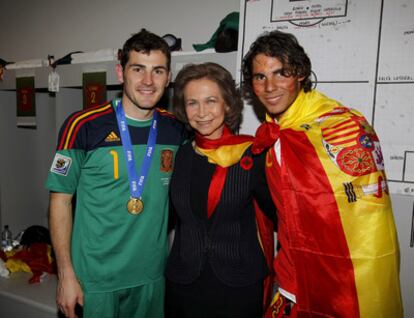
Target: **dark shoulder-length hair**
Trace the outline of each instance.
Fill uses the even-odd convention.
[[[210,62],[199,64],[189,64],[183,67],[177,75],[174,82],[174,86],[173,107],[176,117],[183,122],[189,127],[188,123],[188,119],[186,115],[184,90],[187,84],[192,81],[205,78],[214,82],[218,85],[222,96],[228,108],[225,114],[225,123],[233,133],[237,132],[241,124],[242,118],[243,103],[239,91],[236,86],[231,74],[223,67],[218,64]]]
[[[253,76],[252,71],[254,58],[259,54],[263,54],[267,56],[276,58],[281,62],[286,73],[291,76],[300,77],[304,77],[303,81],[301,81],[301,86],[306,93],[312,89],[312,83],[310,78],[311,74],[311,62],[308,56],[294,35],[289,33],[286,33],[276,30],[270,32],[266,32],[259,36],[251,45],[248,52],[245,56],[242,63],[243,83],[243,92],[245,97],[251,100],[255,97],[252,86],[252,82]]]

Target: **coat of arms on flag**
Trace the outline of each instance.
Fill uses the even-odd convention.
[[[383,159],[378,138],[375,132],[366,121],[364,117],[354,113],[350,113],[350,116],[344,116],[335,124],[330,123],[325,124],[331,116],[329,113],[320,117],[318,121],[320,122],[322,130],[322,140],[324,148],[335,165],[339,167],[345,173],[352,176],[360,176],[369,174],[384,169]],[[338,110],[334,110],[332,115],[337,115]]]

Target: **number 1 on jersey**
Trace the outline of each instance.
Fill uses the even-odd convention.
[[[113,161],[114,175],[114,179],[118,179],[119,177],[119,173],[118,158],[118,154],[115,150],[111,150],[110,153],[113,157]]]

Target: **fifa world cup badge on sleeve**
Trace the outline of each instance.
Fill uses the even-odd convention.
[[[71,158],[58,153],[56,153],[50,171],[57,174],[65,176],[68,174],[72,162]]]

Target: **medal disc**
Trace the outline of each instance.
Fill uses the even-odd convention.
[[[143,203],[141,199],[137,198],[130,198],[128,201],[127,205],[127,209],[130,214],[134,214],[135,215],[141,213],[143,209]]]

